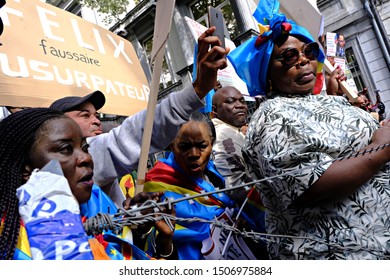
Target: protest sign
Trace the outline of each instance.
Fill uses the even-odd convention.
[[[285,14],[288,18],[292,19],[299,25],[305,27],[314,38],[318,38],[319,35],[322,34],[322,28],[323,28],[322,24],[323,18],[320,12],[317,7],[316,0],[304,0],[306,1],[298,0],[280,0],[280,8],[281,12]],[[260,0],[256,0],[257,3]]]
[[[334,57],[336,54],[336,41],[337,33],[327,32],[326,37],[326,55]]]
[[[0,105],[4,105],[20,107],[34,107],[49,106],[54,100],[66,96],[83,96],[98,89],[106,95],[106,103],[101,112],[122,115],[131,115],[146,108],[150,91],[148,83],[134,49],[130,42],[103,28],[86,21],[75,15],[38,0],[9,0],[0,11],[0,15],[4,25],[4,31],[0,39],[0,76],[1,80],[0,93]]]

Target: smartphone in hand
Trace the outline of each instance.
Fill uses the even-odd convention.
[[[218,37],[222,44],[222,47],[225,48],[225,44],[224,27],[224,19],[221,10],[210,6],[208,6],[208,13],[209,27],[214,26],[216,27],[216,30],[213,35]]]

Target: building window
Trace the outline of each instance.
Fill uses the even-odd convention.
[[[347,68],[349,69],[350,73],[352,76],[356,85],[358,91],[362,91],[366,86],[363,79],[362,74],[354,53],[351,47],[346,49],[345,53]]]
[[[328,6],[332,4],[332,2],[335,2],[332,0],[317,0],[317,6],[320,10],[321,9],[326,6]]]
[[[225,33],[226,35],[229,34],[230,38],[234,38],[239,35],[239,31],[237,27],[237,23],[229,0],[202,0],[201,1],[197,1],[190,5],[190,7],[194,20],[195,20],[204,26],[209,27],[207,15],[207,7],[210,6],[221,9],[223,14],[226,28]]]
[[[74,14],[80,17],[82,17],[81,7],[82,7],[80,3],[78,1],[74,0],[46,0],[46,2],[50,4],[65,10]]]

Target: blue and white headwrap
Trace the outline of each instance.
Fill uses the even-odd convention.
[[[268,83],[267,78],[269,62],[274,48],[274,43],[281,35],[286,34],[297,36],[306,43],[314,42],[315,41],[309,32],[304,28],[298,25],[293,21],[289,19],[283,14],[278,13],[280,3],[276,0],[260,0],[257,8],[253,15],[259,24],[260,36],[251,38],[235,49],[228,54],[228,58],[234,67],[237,74],[247,85],[250,96],[262,95],[266,95],[268,88]],[[322,68],[325,57],[321,49],[318,59],[320,69],[317,69],[317,73],[322,73]]]

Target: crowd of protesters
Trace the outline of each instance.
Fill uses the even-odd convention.
[[[327,94],[314,94],[319,78],[318,65],[324,61],[325,54],[306,29],[285,16],[265,7],[266,2],[261,1],[254,15],[262,27],[260,35],[247,41],[231,52],[213,35],[216,27],[210,27],[199,37],[195,81],[181,91],[170,94],[156,108],[149,154],[170,150],[166,158],[160,159],[147,173],[143,191],[130,198],[120,187],[119,178],[133,172],[138,167],[146,110],[125,119],[121,124],[104,132],[98,112],[106,103],[104,92],[95,91],[83,97],[69,96],[57,100],[48,108],[25,108],[3,107],[0,125],[0,259],[178,259],[182,260],[225,259],[389,259],[390,232],[388,228],[390,213],[390,122],[385,119],[385,108],[377,90],[375,103],[369,101],[366,88],[352,104],[340,93],[340,83],[346,79],[339,67],[326,78]],[[217,71],[226,67],[229,59],[238,75],[246,83],[250,96],[261,96],[262,101],[248,124],[248,107],[240,90],[217,82]],[[104,214],[113,217],[146,218],[136,228],[125,225],[120,228],[109,228],[107,220],[99,230],[92,226],[103,222]],[[203,98],[214,89],[211,115],[198,112],[204,105]],[[72,242],[75,246],[59,254],[55,248],[58,241]],[[258,233],[256,239],[240,233]],[[150,205],[133,216],[131,211]]]

